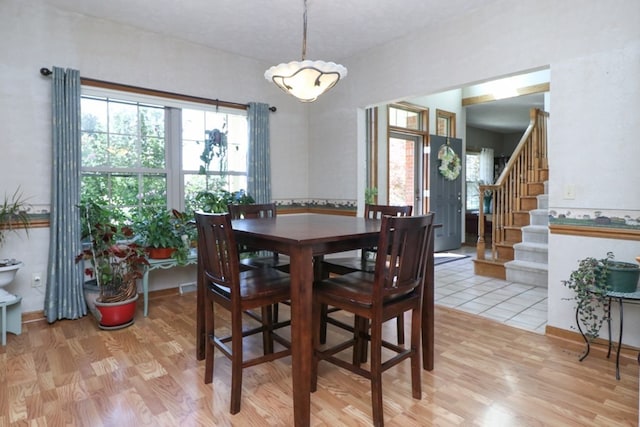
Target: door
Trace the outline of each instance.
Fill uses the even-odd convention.
[[[462,152],[462,140],[443,136],[430,135],[430,151],[429,160],[430,164],[429,195],[429,210],[435,213],[435,223],[443,226],[435,229],[434,251],[446,251],[460,248],[462,239],[462,196],[461,192],[463,175],[461,166]]]
[[[388,169],[389,182],[388,189],[388,200],[390,205],[409,205],[413,207],[412,215],[419,215],[423,213],[423,197],[425,185],[424,158],[424,149],[423,136],[391,131],[389,140]]]

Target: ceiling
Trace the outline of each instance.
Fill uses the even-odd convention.
[[[43,0],[47,3],[64,10],[117,22],[201,44],[209,47],[276,64],[301,59],[304,0],[82,0]],[[308,18],[307,60],[339,61],[437,23],[449,20],[456,16],[470,13],[495,0],[307,0]]]
[[[474,127],[484,129],[500,133],[506,133],[523,132],[529,124],[530,120],[530,109],[535,108],[544,109],[544,93],[536,93],[512,98],[472,105],[466,107],[466,125]]]
[[[120,23],[273,64],[301,59],[303,0],[189,0],[185,1],[167,0],[43,0],[48,4],[66,11]],[[307,59],[339,62],[432,25],[439,24],[460,15],[468,14],[496,0],[307,0],[308,20]],[[537,95],[472,106],[467,109],[467,122],[478,127],[486,126],[495,131],[510,132],[528,124],[529,102],[542,103]]]

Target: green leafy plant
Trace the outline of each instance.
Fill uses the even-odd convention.
[[[578,320],[584,327],[584,335],[591,341],[598,337],[599,332],[609,315],[610,308],[607,294],[610,290],[607,279],[610,262],[615,258],[613,252],[608,252],[606,258],[598,259],[592,257],[588,257],[579,261],[578,268],[572,272],[568,280],[563,280],[562,283],[570,289],[574,291],[575,295],[571,299],[576,301],[577,305],[577,316]]]
[[[365,189],[365,204],[375,204],[378,193],[377,187],[369,187]]]
[[[76,258],[76,262],[85,261],[85,274],[95,279],[100,291],[98,302],[116,302],[123,301],[133,298],[137,293],[137,285],[136,280],[142,278],[143,273],[141,267],[148,264],[145,254],[144,248],[135,242],[133,231],[130,226],[124,223],[118,223],[115,219],[121,219],[125,216],[117,210],[109,208],[95,201],[84,201],[80,207],[83,244],[83,250]]]
[[[223,189],[219,189],[215,191],[205,191],[197,194],[194,202],[195,206],[194,210],[200,210],[204,212],[221,213],[227,212],[229,204],[248,204],[255,203],[255,200],[243,190],[232,192]]]
[[[5,193],[4,198],[0,207],[0,248],[5,242],[7,232],[17,232],[20,230],[24,230],[28,234],[30,223],[28,212],[32,206],[27,201],[19,187],[18,187],[14,193],[10,196]]]
[[[172,210],[152,208],[142,208],[133,216],[133,229],[141,245],[150,248],[173,248],[174,250],[172,257],[176,259],[179,264],[185,263],[187,259],[189,250],[188,245],[188,233],[186,229],[187,222],[185,220],[186,215],[176,210]]]

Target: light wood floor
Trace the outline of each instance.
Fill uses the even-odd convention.
[[[21,336],[9,335],[7,347],[0,347],[0,426],[93,426],[288,426],[292,425],[290,358],[244,370],[242,411],[234,416],[229,415],[230,362],[217,353],[213,384],[203,384],[203,363],[195,360],[195,292],[183,295],[163,296],[150,300],[150,316],[144,319],[140,309],[134,326],[118,331],[100,331],[92,317],[52,324],[37,322],[25,324]],[[436,348],[435,371],[423,373],[423,396],[421,400],[411,399],[408,361],[384,373],[385,419],[387,426],[599,426],[638,425],[638,365],[631,355],[621,360],[621,381],[615,381],[613,360],[606,359],[604,351],[597,349],[581,364],[576,358],[583,348],[578,344],[523,331],[472,315],[438,307],[436,311]],[[351,426],[370,425],[370,401],[369,382],[325,363],[320,368],[319,389],[311,398],[312,426]]]

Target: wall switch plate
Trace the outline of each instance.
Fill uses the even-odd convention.
[[[576,194],[575,193],[575,185],[573,184],[566,184],[564,188],[564,199],[568,200],[572,200],[575,199]]]

